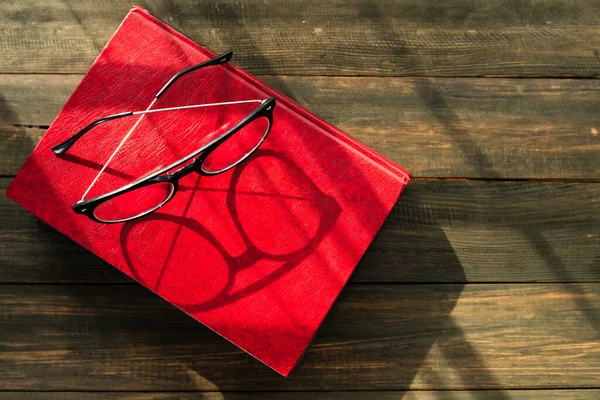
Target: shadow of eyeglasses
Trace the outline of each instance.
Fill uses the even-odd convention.
[[[218,239],[216,235],[199,220],[187,217],[185,212],[181,216],[158,212],[124,224],[119,237],[124,257],[131,274],[135,279],[149,287],[149,283],[142,275],[141,267],[134,262],[128,246],[129,238],[135,230],[153,222],[172,223],[196,233],[214,248],[227,264],[227,279],[220,291],[206,301],[188,303],[169,298],[170,302],[190,313],[207,311],[227,305],[262,290],[285,275],[314,252],[334,226],[341,212],[341,208],[334,198],[322,192],[302,169],[286,156],[273,150],[259,149],[247,161],[234,169],[226,198],[226,206],[238,234],[246,249],[242,254],[234,256]],[[302,202],[316,212],[317,222],[315,231],[300,247],[286,252],[276,252],[271,249],[266,249],[253,239],[251,228],[245,227],[240,216],[238,202],[240,196],[266,196],[291,202],[296,206]],[[283,163],[291,180],[301,186],[304,194],[310,192],[311,196],[290,196],[283,194],[262,193],[237,190],[244,172],[262,158],[268,158]],[[260,261],[281,262],[279,267],[242,288],[234,291],[237,275]],[[177,234],[161,270],[154,291],[160,290],[161,279],[170,265],[169,261],[178,238]],[[203,187],[196,185],[190,198],[190,203],[196,194],[203,192]],[[301,217],[288,210],[296,221]]]

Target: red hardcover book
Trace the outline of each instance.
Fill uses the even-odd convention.
[[[180,180],[178,194],[162,208],[137,220],[116,224],[101,224],[71,210],[135,122],[135,117],[108,122],[87,133],[65,155],[56,156],[51,149],[97,118],[126,111],[145,110],[161,87],[178,71],[215,57],[213,53],[139,8],[134,6],[7,189],[7,195],[30,212],[283,375],[287,375],[302,356],[359,261],[410,179],[407,171],[317,117],[231,63],[207,68],[186,75],[158,100],[154,108],[276,97],[276,103],[270,135],[253,155],[226,173],[209,177],[191,174]],[[183,110],[146,115],[89,192],[88,199],[109,192],[178,160],[239,121],[257,105],[249,103],[220,107]]]

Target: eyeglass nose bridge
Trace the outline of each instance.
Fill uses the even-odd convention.
[[[165,176],[171,181],[176,181],[188,175],[193,172],[198,172],[200,168],[200,163],[198,162],[199,158],[196,158],[191,162],[171,173],[169,173]]]

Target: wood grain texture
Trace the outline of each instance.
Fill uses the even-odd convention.
[[[345,290],[300,367],[286,380],[142,287],[127,285],[15,285],[0,285],[0,330],[2,337],[0,344],[0,387],[5,390],[236,390],[327,390],[492,389],[599,387],[600,381],[600,284],[472,285],[373,285],[350,286]]]
[[[572,390],[515,390],[497,391],[493,390],[477,391],[367,391],[353,392],[349,391],[339,392],[219,392],[201,392],[197,393],[183,392],[103,392],[99,393],[87,392],[0,392],[0,400],[111,400],[226,400],[272,400],[279,399],[294,400],[305,399],[328,400],[363,400],[367,399],[390,400],[489,400],[507,399],[524,400],[546,399],[551,400],[597,400],[600,396],[600,390]]]
[[[600,80],[442,78],[438,79],[417,78],[287,77],[262,77],[265,81],[307,108],[371,147],[409,169],[417,177],[451,177],[521,179],[600,179],[600,170],[596,162],[600,148],[600,123],[595,113],[600,107]],[[0,148],[5,155],[0,161],[0,175],[14,175],[41,135],[41,131],[20,126],[46,126],[50,124],[80,80],[82,75],[0,75],[0,122]]]
[[[171,1],[147,0],[140,3],[155,15],[205,46],[218,51],[231,48],[236,51],[235,62],[253,73],[268,74],[410,76],[471,76],[494,75],[545,76],[597,76],[600,71],[599,46],[595,43],[600,31],[597,25],[600,10],[596,1],[553,0],[544,2],[532,0],[494,1],[463,0],[459,1],[413,0],[384,1],[360,0],[323,2],[318,0],[289,0],[284,7],[268,0],[244,1]],[[0,72],[22,73],[59,72],[86,72],[132,5],[129,0],[67,0],[29,1],[10,0],[4,2],[0,12],[4,30],[0,38]]]
[[[600,184],[564,183],[435,181],[415,181],[408,186],[354,273],[352,282],[386,282],[390,283],[427,282],[538,282],[600,281]],[[5,197],[0,196],[0,282],[130,282],[129,278],[40,221]],[[0,188],[5,189],[10,179],[0,179]]]
[[[137,4],[214,51],[233,49],[234,62],[348,133],[409,169],[419,178],[474,178],[478,180],[417,180],[409,186],[364,257],[300,367],[286,380],[0,195],[0,399],[100,399],[372,399],[600,399],[600,185],[596,183],[504,182],[500,180],[569,180],[598,182],[600,81],[592,79],[537,79],[551,77],[599,78],[600,74],[600,3],[595,0],[289,0],[283,4],[269,0],[143,0]],[[132,5],[131,0],[4,0],[0,6],[0,189],[2,193]],[[468,77],[501,76],[492,80]]]

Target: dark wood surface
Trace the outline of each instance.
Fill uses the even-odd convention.
[[[18,398],[28,400],[53,400],[57,399],[68,400],[149,400],[155,399],[162,400],[220,400],[224,399],[231,400],[251,399],[256,400],[274,400],[279,399],[296,400],[309,398],[319,400],[369,400],[373,399],[392,400],[438,400],[442,399],[461,400],[490,400],[518,398],[524,400],[546,399],[551,400],[597,400],[600,396],[600,390],[575,391],[571,390],[518,390],[496,391],[484,391],[391,391],[301,392],[242,392],[227,392],[226,394],[213,392],[192,393],[188,392],[104,392],[100,393],[80,392],[54,392],[50,393],[36,392],[18,392]],[[11,400],[15,398],[15,392],[0,393],[0,400]]]
[[[592,77],[599,75],[600,49],[595,40],[600,33],[597,23],[600,11],[596,0],[510,0],[410,0],[396,1],[374,0],[287,0],[285,6],[267,0],[185,1],[141,0],[140,4],[198,42],[213,49],[236,48],[236,62],[254,74],[415,76],[478,76],[487,75]],[[0,41],[0,49],[5,56],[0,58],[0,72],[65,73],[85,72],[131,6],[131,0],[47,0],[43,2],[5,0],[2,15],[5,25]]]
[[[600,299],[600,284],[564,284],[476,284],[398,285],[376,284],[352,285],[345,290],[301,365],[289,379],[284,379],[225,340],[138,285],[4,285],[0,298],[0,313],[3,317],[3,343],[10,343],[0,355],[7,367],[0,379],[0,386],[6,389],[69,390],[104,390],[109,379],[112,390],[269,390],[345,390],[462,389],[519,389],[525,387],[600,387],[600,347],[600,313],[596,307]],[[52,379],[31,379],[41,373]]]
[[[139,1],[152,13],[215,51],[235,49],[236,63],[348,133],[411,170],[415,176],[358,267],[300,367],[286,380],[39,221],[4,197],[0,198],[0,399],[200,399],[280,398],[355,399],[600,399],[600,81],[600,2],[593,0],[396,0],[184,1]],[[132,4],[123,0],[7,0],[0,3],[0,188],[3,192]]]

